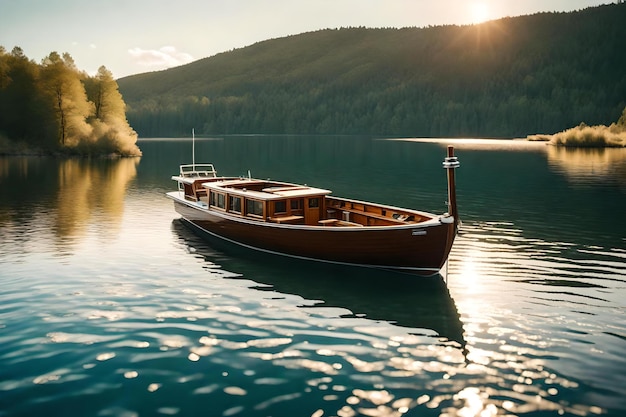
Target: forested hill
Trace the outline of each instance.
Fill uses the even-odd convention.
[[[387,29],[351,28],[319,31],[262,42],[164,71],[137,75],[118,79],[119,88],[128,106],[127,118],[132,126],[142,137],[188,135],[192,127],[204,134],[250,133],[351,134],[433,136],[519,137],[534,133],[553,133],[578,124],[609,124],[618,118],[626,105],[626,5],[622,2],[569,13],[547,13],[503,19],[472,26],[443,26],[423,28]]]

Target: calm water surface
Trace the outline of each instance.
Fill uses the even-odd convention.
[[[203,242],[183,226],[164,194],[176,185],[169,179],[191,156],[191,141],[145,140],[139,144],[145,155],[139,160],[60,160],[45,158],[0,158],[0,416],[461,416],[626,416],[626,150],[567,151],[539,144],[474,140],[383,140],[349,137],[249,137],[208,138],[196,141],[196,161],[215,163],[221,174],[266,177],[331,188],[336,195],[440,212],[445,211],[445,173],[441,166],[447,144],[454,143],[462,166],[457,172],[459,204],[463,223],[444,276],[421,280],[390,273],[288,261]]]

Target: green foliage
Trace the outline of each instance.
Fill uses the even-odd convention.
[[[325,30],[261,42],[165,71],[137,75],[117,80],[128,107],[128,120],[142,136],[187,135],[191,127],[204,134],[249,133],[360,134],[410,136],[481,136],[522,137],[534,132],[556,132],[585,121],[591,124],[605,124],[617,117],[626,104],[626,54],[622,53],[626,30],[626,4],[611,4],[572,13],[548,13],[498,20],[478,25],[393,29],[350,28]]]
[[[27,141],[38,147],[47,147],[49,139],[47,133],[53,124],[53,112],[49,110],[49,106],[40,89],[40,67],[26,57],[21,49],[17,47],[7,54],[3,47],[0,51],[0,134],[15,141],[23,142]],[[26,116],[32,120],[25,120]]]
[[[0,46],[0,135],[3,139],[0,148],[1,153],[42,152],[64,152],[86,154],[105,154],[113,153],[130,156],[142,154],[136,145],[137,134],[130,128],[125,115],[125,106],[116,82],[109,71],[102,67],[95,77],[90,77],[77,69],[72,57],[68,54],[50,53],[39,65],[28,59],[18,46],[9,54]]]

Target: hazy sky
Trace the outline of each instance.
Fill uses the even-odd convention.
[[[22,47],[26,56],[38,62],[53,51],[70,53],[79,68],[93,75],[102,64],[118,78],[128,75],[168,68],[268,39],[328,28],[364,26],[369,27],[418,27],[447,24],[467,24],[508,16],[516,16],[546,11],[571,11],[614,2],[609,0],[342,0],[32,0],[0,0],[0,45],[10,52],[16,46]]]

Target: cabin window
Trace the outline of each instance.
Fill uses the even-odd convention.
[[[319,206],[319,198],[310,198],[309,200],[308,207],[311,208],[318,208]]]
[[[279,200],[281,201],[276,201],[274,204],[274,213],[286,213],[287,211],[287,205],[285,200]]]
[[[256,200],[246,199],[246,211],[248,215],[260,216],[261,218],[263,215],[263,205],[261,201]]]
[[[301,210],[303,207],[303,203],[302,199],[292,199],[290,203],[291,210],[294,211]]]
[[[212,191],[210,193],[210,204],[211,206],[215,206],[222,209],[225,209],[226,205],[225,204],[226,201],[225,194]]]
[[[229,196],[229,211],[241,214],[242,210],[241,211],[242,208],[241,197],[233,196]]]

